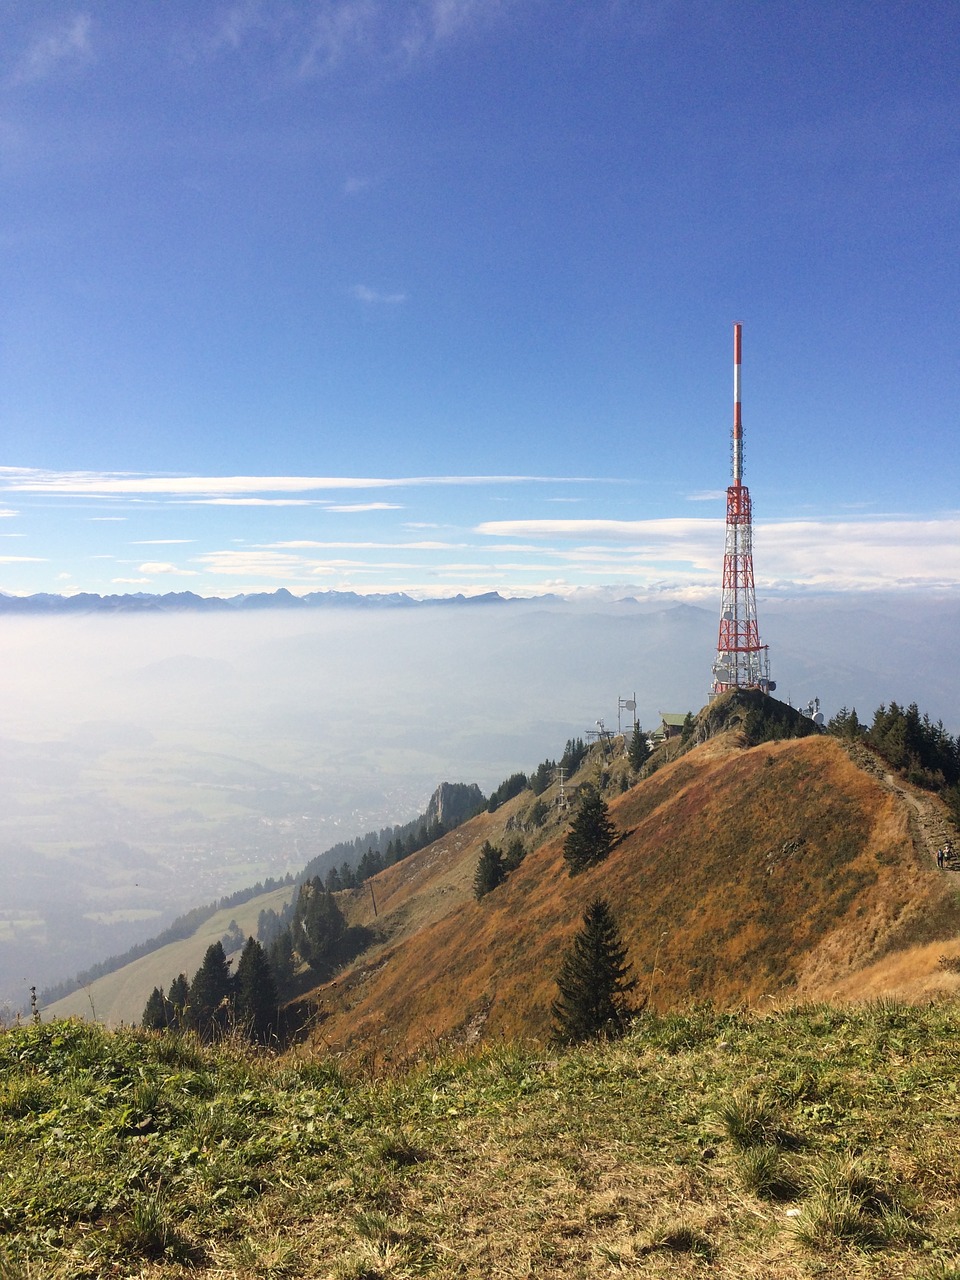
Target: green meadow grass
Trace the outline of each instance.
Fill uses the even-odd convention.
[[[331,1277],[336,1278],[536,1276],[943,1277],[960,1274],[960,1109],[959,1006],[951,1002],[913,1009],[890,1002],[850,1010],[818,1005],[762,1016],[705,1010],[641,1019],[624,1041],[558,1052],[535,1043],[438,1052],[401,1070],[351,1069],[330,1057],[256,1055],[232,1042],[206,1049],[188,1037],[150,1035],[69,1021],[17,1026],[0,1037],[0,1277]]]

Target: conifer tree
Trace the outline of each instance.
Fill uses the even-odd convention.
[[[615,920],[606,901],[598,897],[589,906],[583,917],[582,926],[562,960],[556,979],[558,995],[552,1007],[554,1022],[554,1039],[562,1045],[600,1037],[614,1038],[623,1034],[634,1011],[627,1000],[636,983],[628,976],[630,968]]]
[[[154,987],[144,1009],[140,1026],[146,1030],[165,1030],[170,1024],[169,1008],[167,1000],[161,987]]]
[[[254,938],[248,938],[239,961],[235,978],[235,1007],[237,1022],[251,1039],[258,1043],[268,1043],[277,1021],[278,1005],[277,988],[265,953],[261,945]]]
[[[324,889],[318,876],[301,887],[297,901],[292,929],[293,945],[303,960],[315,970],[321,972],[333,965],[338,947],[346,928],[345,919],[333,895]]]
[[[181,972],[171,983],[168,991],[167,1002],[169,1007],[171,1024],[182,1028],[187,1025],[189,1002],[189,984],[185,973]]]
[[[506,874],[502,853],[499,847],[491,845],[489,841],[485,841],[482,847],[474,878],[474,893],[478,901],[504,881]]]
[[[291,931],[289,927],[284,929],[275,937],[268,950],[268,961],[279,992],[282,998],[291,993],[295,968]]]
[[[526,850],[523,841],[519,836],[515,836],[508,845],[504,855],[503,865],[505,873],[509,874],[517,868],[526,856]]]
[[[628,758],[631,769],[638,773],[650,755],[650,749],[648,737],[640,728],[639,723],[635,723],[632,737],[628,753]]]
[[[561,758],[560,765],[563,769],[567,778],[571,777],[578,769],[587,753],[588,749],[582,738],[567,739],[564,752]]]
[[[563,854],[571,876],[607,858],[613,847],[616,829],[609,815],[608,807],[600,794],[591,788],[584,792],[565,842]]]
[[[201,966],[195,974],[190,986],[189,995],[190,1023],[204,1039],[214,1038],[227,1024],[233,985],[222,943],[218,941],[208,947]]]

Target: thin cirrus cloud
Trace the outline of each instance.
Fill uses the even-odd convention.
[[[104,472],[61,472],[28,468],[0,467],[0,489],[10,492],[88,497],[126,496],[183,499],[193,498],[207,502],[273,505],[279,502],[289,503],[298,500],[267,498],[258,495],[333,492],[347,490],[373,490],[395,488],[539,484],[576,484],[592,482],[586,477],[559,477],[535,475],[460,475],[355,477],[341,476],[207,476]]]
[[[92,55],[91,30],[91,19],[88,14],[80,13],[47,28],[35,37],[21,55],[13,75],[13,83],[18,84],[28,84],[47,79],[65,64],[75,64],[87,62]]]
[[[263,545],[256,549],[269,550],[296,550],[305,549],[328,550],[420,550],[431,551],[461,549],[469,544],[433,541],[391,542],[357,541],[322,541],[303,539],[299,540],[287,540]]]
[[[392,306],[399,305],[407,301],[407,295],[402,292],[386,292],[374,289],[364,284],[356,284],[350,288],[351,297],[362,303],[369,305],[385,305]]]
[[[408,71],[452,41],[470,34],[499,15],[502,5],[483,0],[417,0],[401,6],[394,0],[333,0],[329,3],[303,11],[309,15],[301,26],[293,25],[289,34],[292,49],[300,45],[296,68],[303,79],[328,74],[345,64],[352,66],[358,61],[371,70],[378,68],[390,73]]]
[[[404,509],[402,504],[382,502],[373,502],[369,503],[339,504],[327,504],[326,509],[331,512],[338,513],[362,513],[383,510],[400,510]]]
[[[163,575],[196,576],[195,571],[184,569],[167,562],[147,562],[138,566],[138,572],[155,576]]]

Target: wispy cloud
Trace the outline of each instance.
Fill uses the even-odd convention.
[[[371,288],[363,284],[355,284],[349,291],[352,296],[361,303],[369,305],[398,305],[407,301],[407,293],[399,292],[385,292]]]
[[[484,535],[515,537],[558,538],[598,537],[611,541],[631,541],[652,536],[658,539],[682,540],[690,538],[708,528],[712,531],[723,525],[722,521],[697,518],[671,518],[659,520],[643,520],[629,521],[606,519],[525,519],[482,522],[474,531]]]
[[[130,545],[138,546],[149,545],[166,545],[189,544],[196,540],[185,538],[168,538],[164,539],[145,539],[132,541]]]
[[[23,84],[32,83],[48,78],[63,64],[89,61],[92,51],[90,14],[78,13],[36,35],[19,60],[13,76],[14,83]]]
[[[195,571],[183,569],[173,564],[166,562],[147,562],[139,566],[138,571],[142,574],[148,574],[152,576],[169,575],[183,575],[196,576]]]
[[[375,185],[375,179],[356,176],[352,176],[345,181],[343,185],[343,193],[350,196],[360,194],[368,190]]]
[[[262,577],[276,581],[303,579],[319,567],[299,556],[255,549],[212,551],[198,557],[195,562],[202,565],[208,573],[236,576]]]
[[[400,510],[404,509],[402,504],[382,502],[373,502],[369,503],[343,504],[329,504],[326,509],[331,512],[338,513],[360,513],[381,510]]]
[[[757,523],[755,530],[754,563],[757,586],[766,589],[786,589],[799,586],[833,590],[879,589],[906,586],[960,586],[960,517],[937,519],[812,520]],[[723,555],[724,520],[666,519],[638,521],[594,520],[524,520],[485,522],[474,529],[478,534],[497,537],[536,539],[542,553],[587,574],[649,587],[665,581],[716,587]]]
[[[290,540],[261,545],[261,549],[271,550],[278,549],[364,550],[443,550],[462,549],[469,544],[432,541],[404,542],[339,541]]]
[[[333,492],[337,491],[444,486],[467,486],[541,484],[576,484],[592,482],[584,477],[559,477],[528,475],[445,475],[400,477],[288,476],[202,476],[107,472],[61,472],[0,466],[0,489],[9,492],[93,497],[144,496],[194,499],[225,504],[272,505],[297,501],[291,498],[271,498],[258,495]],[[100,520],[124,517],[92,517]],[[312,500],[300,499],[305,505]]]
[[[299,73],[303,76],[322,74],[359,57],[368,65],[395,71],[407,71],[451,42],[474,33],[493,20],[507,7],[507,0],[329,0],[313,10],[305,49],[299,63]]]
[[[191,499],[178,500],[187,505],[202,505],[244,507],[308,507],[321,505],[317,500],[309,499],[269,499],[254,497],[217,497],[213,498]]]

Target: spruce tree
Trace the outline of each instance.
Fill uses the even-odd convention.
[[[565,842],[563,854],[571,876],[605,859],[612,850],[617,829],[609,816],[608,807],[600,794],[591,788],[583,793]]]
[[[509,874],[521,864],[526,855],[526,850],[522,839],[517,835],[510,842],[505,852],[503,863],[505,873]]]
[[[189,992],[190,1021],[203,1039],[212,1039],[225,1028],[230,1010],[230,998],[232,994],[232,983],[222,943],[218,941],[208,947],[200,968],[194,975]]]
[[[608,904],[603,898],[596,898],[589,906],[583,917],[582,926],[562,960],[556,979],[558,995],[551,1009],[554,1020],[554,1039],[562,1045],[600,1037],[614,1038],[623,1034],[634,1011],[626,998],[636,984],[630,977],[625,948]]]
[[[277,988],[264,949],[255,939],[249,937],[240,958],[235,978],[235,1007],[237,1021],[249,1038],[260,1044],[268,1043],[277,1022],[278,1004]]]
[[[293,942],[290,927],[282,930],[270,944],[267,954],[271,970],[281,998],[292,994],[295,968]]]
[[[474,878],[474,893],[478,901],[504,881],[506,874],[502,853],[499,847],[491,845],[489,841],[485,841],[482,847]]]
[[[167,1000],[161,987],[154,987],[144,1009],[140,1026],[146,1030],[165,1030],[170,1024],[170,1012]]]
[[[181,973],[170,983],[167,999],[170,1011],[171,1024],[183,1029],[187,1024],[189,1005],[189,984],[185,973]]]
[[[639,723],[635,723],[632,737],[628,753],[628,759],[631,767],[636,773],[640,770],[650,755],[650,748],[647,736],[640,728]]]
[[[345,919],[333,895],[324,889],[318,876],[301,887],[298,897],[291,931],[294,946],[301,958],[316,972],[324,972],[330,969],[336,960],[338,949],[346,928]]]

